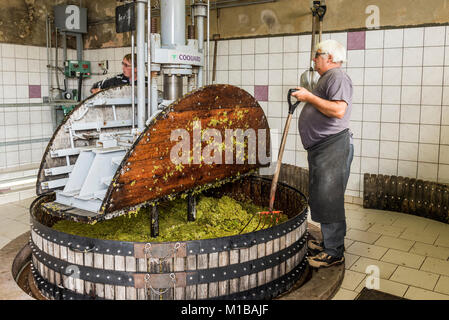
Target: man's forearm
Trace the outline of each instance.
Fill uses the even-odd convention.
[[[311,104],[317,108],[320,112],[329,117],[334,118],[339,118],[340,120],[344,116],[347,105],[345,101],[331,101],[324,99],[321,98],[313,94],[310,94],[310,95],[307,100],[309,100],[307,102]]]

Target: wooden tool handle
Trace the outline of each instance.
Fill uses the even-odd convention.
[[[278,180],[284,151],[287,138],[291,121],[292,117],[292,113],[289,113],[286,124],[284,130],[278,155],[278,161],[277,159],[276,169],[273,178],[270,193],[269,212],[273,211],[273,208],[274,204],[277,185]]]

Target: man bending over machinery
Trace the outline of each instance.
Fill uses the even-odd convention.
[[[132,76],[132,54],[128,54],[123,57],[122,64],[122,73],[117,75],[114,77],[102,80],[103,81],[96,82],[90,90],[91,93],[96,93],[101,90],[116,86],[130,84],[130,79]],[[137,79],[137,70],[136,66],[137,56],[135,53],[134,58],[134,66],[135,64],[134,73],[134,78]]]

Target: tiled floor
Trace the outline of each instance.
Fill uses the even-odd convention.
[[[378,285],[378,290],[410,299],[442,299],[449,300],[449,225],[423,218],[400,213],[365,209],[358,205],[352,204],[346,204],[348,232],[345,242],[346,250],[346,272],[341,288],[334,298],[340,300],[350,300],[355,299],[358,293],[368,284]],[[29,230],[28,208],[33,199],[28,199],[23,201],[0,205],[0,248],[24,232]],[[378,278],[372,279],[367,276],[373,268],[378,272]]]
[[[420,217],[400,213],[366,209],[358,205],[346,204],[346,211],[348,229],[346,239],[346,273],[341,288],[334,298],[336,300],[350,300],[355,299],[359,292],[370,282],[378,290],[409,299],[438,299],[449,300],[449,225]],[[368,278],[370,268],[378,271],[378,281]]]

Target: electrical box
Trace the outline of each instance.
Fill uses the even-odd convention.
[[[69,60],[65,62],[65,68],[64,72],[66,77],[73,78],[90,78],[91,74],[91,66],[90,61],[85,61]]]

